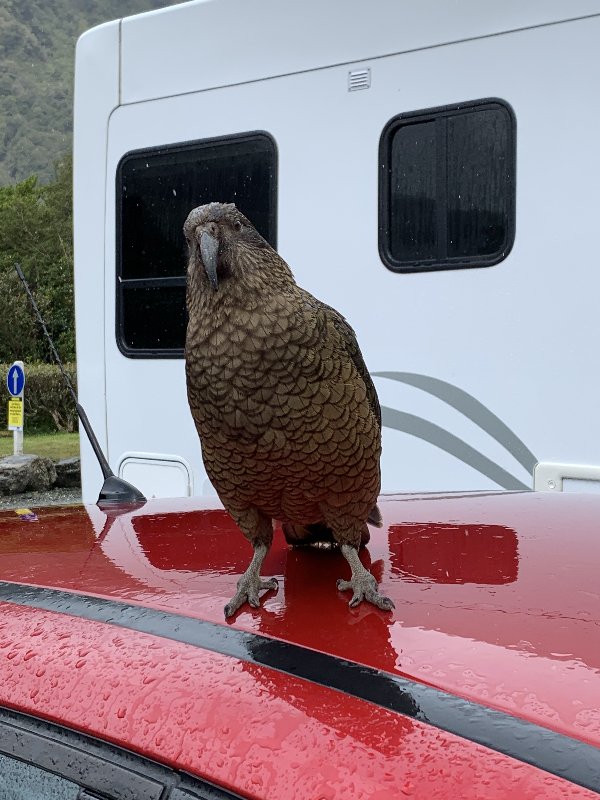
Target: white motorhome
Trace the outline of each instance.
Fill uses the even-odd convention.
[[[600,390],[597,321],[600,286],[598,258],[600,151],[600,0],[456,0],[370,0],[308,0],[296,5],[275,0],[198,0],[100,26],[83,35],[77,46],[75,94],[75,280],[79,394],[114,470],[150,496],[200,495],[210,492],[186,398],[183,356],[186,249],[181,230],[189,209],[209,201],[234,201],[290,264],[300,285],[342,312],[355,329],[383,405],[383,491],[600,487]],[[93,500],[101,478],[90,448],[82,442],[83,498]]]

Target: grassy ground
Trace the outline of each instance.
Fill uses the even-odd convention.
[[[44,456],[56,460],[79,455],[79,433],[53,433],[29,434],[25,431],[23,453]],[[13,454],[13,434],[9,431],[1,431],[0,436],[0,457]]]

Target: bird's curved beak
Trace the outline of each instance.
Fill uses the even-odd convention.
[[[219,243],[217,239],[206,231],[201,233],[200,242],[200,251],[203,264],[207,275],[211,284],[212,288],[216,291],[218,287],[217,270],[217,258]]]

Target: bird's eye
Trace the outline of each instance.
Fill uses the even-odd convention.
[[[234,225],[235,230],[238,232],[239,232],[243,229],[243,225],[241,221],[239,220],[235,220]]]

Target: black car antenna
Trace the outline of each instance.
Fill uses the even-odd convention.
[[[57,363],[69,391],[74,401],[79,419],[84,428],[92,448],[100,465],[104,479],[97,503],[101,507],[105,505],[123,505],[138,504],[146,502],[145,496],[135,487],[126,481],[116,476],[111,469],[101,449],[85,411],[79,402],[71,381],[65,370],[22,270],[19,264],[15,263],[15,270],[25,289],[37,318],[49,343],[53,356]]]

